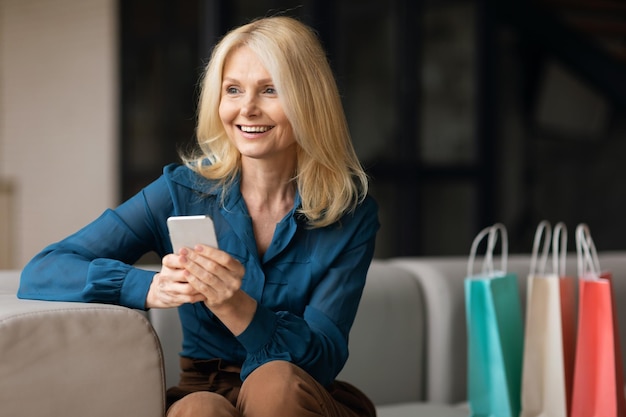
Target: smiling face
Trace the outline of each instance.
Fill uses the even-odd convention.
[[[255,53],[249,47],[243,46],[233,50],[226,59],[223,70],[219,115],[227,134],[242,155],[242,164],[247,159],[268,161],[278,164],[282,164],[289,169],[294,169],[296,156],[296,143],[292,127],[285,114],[272,78]]]

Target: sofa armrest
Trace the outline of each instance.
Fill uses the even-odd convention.
[[[376,405],[422,401],[424,397],[425,379],[424,381],[426,331],[423,292],[418,283],[411,273],[384,260],[374,260],[369,269],[363,295],[350,336],[349,343],[350,356],[338,379],[350,382],[365,392]]]
[[[98,304],[51,302],[17,299],[13,291],[8,291],[6,285],[0,289],[0,401],[3,415],[15,417],[48,416],[82,417],[87,416],[114,416],[155,417],[164,415],[164,389],[163,360],[158,339],[147,319],[139,312],[123,307]]]

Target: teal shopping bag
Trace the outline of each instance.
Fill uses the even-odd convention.
[[[472,417],[518,417],[521,409],[521,382],[523,347],[523,324],[517,275],[506,272],[507,242],[506,230],[502,225],[498,224],[481,231],[473,243],[468,266],[468,274],[464,282],[465,289],[468,347],[468,398]],[[482,272],[478,274],[473,273],[473,265],[478,245],[485,236],[489,237]],[[493,267],[493,253],[499,231],[502,236],[502,269],[497,271]]]

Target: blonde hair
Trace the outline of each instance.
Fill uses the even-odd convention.
[[[367,194],[368,180],[353,148],[343,108],[335,80],[324,51],[314,32],[307,26],[295,19],[283,16],[278,16],[259,19],[231,31],[214,48],[202,81],[198,110],[197,139],[201,154],[185,159],[186,163],[206,178],[215,179],[225,188],[230,186],[241,170],[240,154],[226,134],[218,113],[221,96],[223,67],[228,54],[235,49],[244,45],[256,53],[271,76],[286,115],[292,126],[298,146],[296,181],[302,203],[300,211],[307,219],[310,227],[324,227],[337,221],[346,213],[353,209]],[[203,163],[207,158],[210,164]]]

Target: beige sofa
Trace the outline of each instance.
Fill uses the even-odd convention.
[[[146,314],[120,307],[95,304],[45,302],[16,299],[15,294],[19,279],[19,271],[0,271],[0,414],[13,417],[54,416],[76,417],[109,416],[162,416],[165,387],[174,384],[178,377],[177,352],[180,346],[180,329],[175,310],[153,310]],[[466,257],[445,258],[399,258],[374,261],[370,269],[363,298],[350,339],[351,356],[340,377],[360,387],[374,400],[380,417],[466,417],[466,347],[463,287],[467,264]],[[621,336],[626,335],[626,303],[618,301],[626,299],[626,253],[600,253],[601,267],[614,272]],[[521,295],[525,290],[525,277],[529,269],[529,256],[516,255],[509,258],[509,271],[518,273]],[[568,272],[575,275],[575,258],[569,257]],[[626,349],[626,340],[622,339],[622,349]]]

